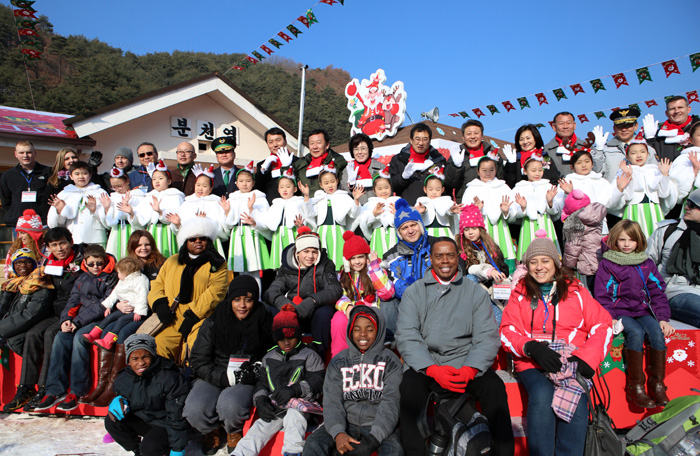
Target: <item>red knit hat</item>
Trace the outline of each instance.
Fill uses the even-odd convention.
[[[344,242],[343,253],[345,270],[349,273],[350,269],[349,260],[354,256],[363,254],[368,255],[370,254],[370,248],[365,239],[355,234],[351,231],[346,231],[343,235]]]
[[[33,209],[25,209],[22,216],[17,219],[16,230],[28,233],[38,246],[38,241],[43,232],[43,228],[41,218]]]
[[[287,338],[294,338],[301,339],[301,331],[296,310],[292,304],[284,304],[279,313],[273,318],[273,336],[276,342],[277,341]]]
[[[478,227],[485,228],[484,220],[481,212],[478,207],[474,204],[470,204],[462,207],[459,223],[459,227],[460,233],[464,231],[465,228],[474,227]]]

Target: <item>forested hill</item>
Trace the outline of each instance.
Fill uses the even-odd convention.
[[[63,36],[53,33],[53,27],[47,16],[40,16],[37,27],[45,46],[42,60],[29,61],[28,68],[37,110],[78,115],[173,84],[215,71],[224,71],[242,58],[244,54],[220,54],[193,52],[152,53],[139,56],[111,46],[96,39],[89,40],[82,36]],[[296,132],[298,128],[298,114],[301,79],[300,64],[284,58],[270,58],[268,63],[254,65],[245,71],[231,70],[226,76],[261,105]],[[305,134],[316,127],[328,129],[333,145],[348,141],[350,128],[343,89],[351,77],[345,70],[330,67],[307,70],[306,104],[304,123]],[[0,5],[0,104],[29,109],[33,108],[12,10],[9,6]]]

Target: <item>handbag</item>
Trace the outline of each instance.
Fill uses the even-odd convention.
[[[602,398],[593,380],[591,389],[588,388],[586,383],[577,372],[577,379],[582,386],[588,399],[589,409],[589,416],[586,434],[584,456],[623,456],[625,453],[625,446],[621,439],[617,436],[614,424],[607,412],[609,404]],[[607,385],[605,381],[600,375],[599,378]]]
[[[154,313],[144,321],[139,327],[136,332],[136,334],[146,334],[155,337],[165,326],[159,319],[157,314]],[[174,300],[171,306],[169,307],[171,312],[175,313],[176,310],[179,305],[179,296],[174,299]]]

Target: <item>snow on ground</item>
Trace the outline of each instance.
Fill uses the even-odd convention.
[[[105,433],[103,418],[89,417],[41,416],[23,413],[0,413],[0,455],[5,456],[125,456],[134,454],[125,451],[116,443],[105,444],[102,440]],[[186,450],[186,456],[202,456],[199,442],[191,441]],[[225,447],[217,452],[217,456],[225,456],[227,453]]]

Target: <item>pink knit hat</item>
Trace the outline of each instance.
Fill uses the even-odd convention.
[[[478,207],[474,204],[470,204],[462,207],[459,224],[459,229],[460,233],[464,231],[465,228],[474,227],[478,227],[485,228],[485,226],[482,214]]]
[[[570,215],[578,210],[587,206],[591,203],[590,198],[582,191],[578,189],[575,189],[566,197],[564,207],[562,212],[561,219],[563,221]]]

